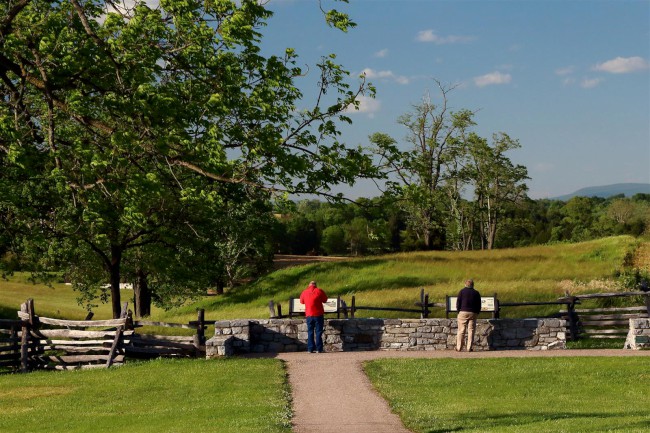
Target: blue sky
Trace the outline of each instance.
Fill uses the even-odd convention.
[[[352,114],[354,125],[342,127],[344,141],[352,145],[368,144],[367,137],[375,132],[385,132],[405,145],[406,130],[397,123],[397,117],[407,112],[429,91],[435,103],[437,96],[435,78],[444,84],[458,86],[447,96],[452,109],[477,110],[475,131],[488,139],[495,132],[504,132],[519,140],[522,147],[509,155],[513,162],[527,166],[529,173],[529,195],[533,198],[556,197],[584,187],[629,182],[650,183],[650,0],[535,0],[430,1],[420,0],[350,0],[349,4],[323,0],[323,8],[336,8],[349,14],[358,26],[346,34],[327,27],[315,0],[271,0],[267,6],[276,13],[263,31],[265,52],[282,53],[285,47],[294,48],[305,65],[312,65],[323,55],[335,53],[339,62],[356,77],[364,71],[377,90],[376,100],[363,100],[361,111]],[[376,196],[380,193],[372,184],[360,183],[354,187],[338,189],[351,198]],[[314,73],[300,81],[307,101],[318,77]]]

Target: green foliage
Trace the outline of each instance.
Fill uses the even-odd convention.
[[[240,432],[258,433],[262,432],[289,433],[291,429],[291,411],[288,398],[289,392],[284,370],[280,362],[275,360],[229,360],[160,360],[143,363],[130,363],[122,367],[103,370],[53,373],[49,372],[37,372],[26,375],[0,375],[0,386],[3,390],[0,400],[3,410],[0,426],[0,431],[55,432],[87,432],[91,425],[94,432],[130,431],[136,433],[186,431],[190,425],[192,430],[213,433]]]
[[[381,360],[365,363],[365,369],[374,385],[388,401],[391,409],[398,413],[407,427],[415,432],[461,431],[474,432],[591,432],[595,431],[638,432],[647,430],[647,412],[643,409],[650,404],[650,397],[646,391],[647,375],[644,367],[647,362],[644,358],[597,357],[573,357],[569,358],[447,359],[429,360],[419,359]]]
[[[65,269],[87,302],[107,298],[101,282],[109,283],[114,316],[120,312],[119,283],[127,273],[149,277],[161,300],[190,296],[210,284],[230,283],[246,274],[246,262],[262,263],[270,248],[268,236],[253,235],[252,225],[265,230],[270,224],[268,203],[273,196],[294,192],[327,193],[332,185],[380,175],[366,152],[337,142],[339,122],[350,122],[344,111],[363,93],[373,95],[366,82],[348,83],[349,74],[328,54],[317,65],[320,96],[314,106],[298,112],[302,95],[293,80],[303,75],[294,49],[266,57],[260,55],[261,30],[272,14],[261,2],[220,0],[201,2],[162,1],[155,6],[144,1],[118,6],[112,1],[77,2],[33,0],[1,9],[0,24],[0,187],[2,217],[1,254],[10,247],[21,253],[35,270]],[[344,30],[354,25],[343,12],[323,10],[328,25]],[[188,267],[192,280],[178,278],[182,267]],[[248,209],[247,219],[234,214],[236,209]]]

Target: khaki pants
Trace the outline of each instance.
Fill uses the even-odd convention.
[[[471,352],[472,348],[476,324],[476,320],[479,314],[468,312],[462,311],[458,313],[457,320],[458,326],[456,350],[461,352],[465,338],[465,334],[467,333],[467,337],[466,350]]]

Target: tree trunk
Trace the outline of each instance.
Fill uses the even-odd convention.
[[[134,290],[134,301],[136,317],[142,318],[151,315],[151,303],[152,299],[151,292],[149,289],[147,275],[143,270],[139,269],[136,275],[136,280],[133,288]]]
[[[224,293],[224,288],[225,286],[223,278],[219,278],[216,282],[216,289],[217,295],[223,295]]]
[[[120,318],[121,310],[120,285],[121,273],[120,265],[121,267],[122,249],[116,246],[111,246],[111,262],[109,271],[110,275],[110,282],[111,298],[113,318],[115,319]]]

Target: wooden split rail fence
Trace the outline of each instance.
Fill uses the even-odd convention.
[[[650,292],[617,292],[613,293],[591,294],[565,297],[554,301],[536,302],[501,302],[496,295],[484,297],[482,312],[490,313],[495,320],[501,318],[501,308],[555,305],[560,306],[560,312],[549,317],[566,319],[567,327],[567,338],[573,340],[583,337],[600,338],[625,338],[629,328],[629,318],[650,318]],[[342,312],[345,318],[354,318],[357,311],[385,311],[417,314],[422,318],[427,318],[432,314],[431,308],[441,308],[446,310],[446,318],[451,313],[455,313],[455,298],[448,296],[445,303],[429,302],[429,295],[421,289],[419,302],[415,302],[415,308],[380,307],[376,306],[363,306],[357,305],[355,296],[351,296],[351,302],[348,306],[340,297],[336,298],[337,309],[326,309],[325,313],[336,313],[338,318]],[[632,307],[615,307],[587,309],[578,307],[583,301],[591,299],[616,298],[621,297],[645,297],[645,305]],[[270,317],[275,318],[283,318],[281,305],[270,301],[269,305]],[[290,300],[289,317],[295,314],[291,303],[295,300]]]
[[[572,310],[561,310],[559,316],[566,319],[573,313],[576,318],[576,326],[578,330],[578,334],[593,338],[610,339],[617,338],[622,339],[626,338],[629,328],[629,320],[636,318],[646,318],[650,317],[650,292],[617,292],[615,293],[605,293],[578,295],[568,298],[562,299],[574,299],[574,304],[582,304],[583,301],[611,299],[627,297],[643,297],[646,305],[627,307],[576,308]]]
[[[133,321],[125,303],[121,318],[108,320],[66,320],[43,317],[34,314],[34,301],[30,299],[22,305],[18,314],[19,320],[0,320],[0,366],[16,371],[24,372],[40,369],[51,369],[62,370],[73,369],[106,368],[124,363],[126,357],[133,358],[181,357],[205,357],[205,335],[206,323],[203,310],[198,310],[198,321],[192,321],[187,324],[141,321]],[[184,336],[138,334],[135,330],[146,326],[191,329],[195,334]]]

